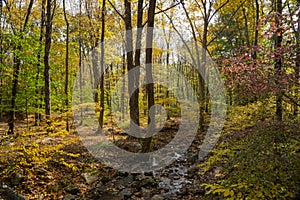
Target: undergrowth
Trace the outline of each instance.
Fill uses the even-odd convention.
[[[245,106],[234,107],[229,113],[227,121],[224,129],[223,138],[218,146],[211,152],[209,157],[206,162],[200,165],[202,169],[200,173],[205,174],[213,171],[216,166],[221,168],[220,173],[209,183],[202,184],[206,191],[206,198],[213,199],[290,199],[296,195],[297,191],[300,191],[300,128],[299,124],[286,119],[281,124],[271,119],[273,109],[259,102]],[[263,111],[259,110],[264,106]]]
[[[16,175],[21,174],[22,176],[22,181],[30,181],[36,175],[35,170],[40,169],[47,169],[49,164],[64,166],[65,168],[73,171],[77,171],[77,166],[73,163],[68,162],[69,159],[78,157],[79,155],[65,151],[64,148],[77,142],[78,142],[78,138],[74,137],[69,137],[71,133],[64,130],[65,125],[64,122],[58,119],[58,120],[52,122],[51,125],[43,125],[39,127],[31,127],[29,130],[25,128],[16,135],[8,135],[1,133],[0,159],[1,177],[2,181],[13,183],[16,179]]]

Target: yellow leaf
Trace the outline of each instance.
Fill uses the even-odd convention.
[[[224,197],[226,197],[230,195],[230,190],[225,190],[224,195]]]
[[[237,195],[238,198],[241,198],[242,197],[242,193],[240,191]]]
[[[230,196],[233,197],[234,195],[234,191],[230,191]]]

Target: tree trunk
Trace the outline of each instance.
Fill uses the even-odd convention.
[[[120,107],[121,105],[121,119],[124,120],[125,120],[125,106],[124,101],[125,95],[124,97],[125,91],[125,79],[122,79],[122,85],[121,100],[120,105],[121,103]],[[122,57],[122,76],[124,76],[126,69],[125,58],[125,54],[123,54]]]
[[[21,61],[18,55],[14,54],[13,74],[13,83],[11,97],[11,107],[8,125],[9,126],[8,133],[10,134],[14,134],[14,129],[15,115],[16,103],[17,89],[18,85],[21,62]],[[28,7],[27,12],[21,33],[22,33],[23,33],[27,30],[26,29],[29,19],[33,5],[33,0],[30,0],[29,6]],[[15,48],[16,51],[17,49],[20,53],[22,49],[22,47],[19,43]],[[25,38],[21,35],[23,34],[20,34],[20,40],[22,40]]]
[[[297,53],[295,67],[295,80],[297,85],[299,82],[300,64],[300,14],[298,11],[298,17],[297,15],[298,20],[297,27],[298,25],[297,30],[295,34],[296,36]],[[295,92],[296,102],[299,102],[299,96],[298,98],[299,90],[299,86],[296,86]],[[299,108],[297,104],[294,104],[294,116],[297,116],[299,111]],[[298,0],[298,7],[300,7],[300,0]]]
[[[134,68],[133,55],[133,43],[132,28],[131,7],[131,2],[127,0],[124,1],[125,11],[125,16],[124,16],[126,32],[126,43],[125,47],[127,60],[127,67],[128,71],[129,71]],[[136,132],[137,126],[139,126],[139,122],[138,101],[138,92],[134,93],[134,87],[136,83],[136,75],[132,75],[134,76],[128,76],[128,93],[131,94],[129,101],[130,115],[130,129]]]
[[[151,107],[155,105],[154,104],[154,87],[152,74],[153,62],[152,64],[153,44],[153,33],[154,25],[155,19],[154,21],[155,14],[156,0],[150,0],[149,4],[148,17],[147,33],[146,38],[146,78],[147,80],[146,91],[148,99],[148,129],[152,134],[154,130],[155,132],[155,112],[154,107],[152,109],[153,112],[149,112]],[[151,151],[150,150],[152,137],[148,137],[143,140],[142,145],[142,151],[143,153]]]
[[[100,42],[101,47],[100,68],[101,73],[100,80],[100,107],[99,122],[99,126],[98,131],[102,131],[104,120],[104,48],[105,30],[105,13],[106,5],[105,7],[106,0],[103,0],[102,3],[102,11],[101,16],[102,14],[101,21],[101,37]]]
[[[45,112],[48,123],[50,119],[51,121],[51,96],[50,67],[50,54],[51,44],[52,24],[52,20],[54,12],[55,6],[55,0],[47,0],[46,3],[46,19],[45,23],[46,29],[45,36],[44,65],[44,78],[45,84],[44,88],[45,96]],[[54,3],[54,7],[52,10],[52,1]]]
[[[69,24],[66,12],[66,9],[65,0],[63,0],[63,9],[64,17],[66,25],[66,47],[65,64],[65,86],[64,90],[65,94],[65,98],[66,114],[66,130],[69,131],[69,121],[68,117],[69,103],[68,94],[69,76]]]
[[[79,124],[82,125],[83,123],[83,110],[82,106],[83,100],[83,92],[82,83],[83,85],[82,76],[82,49],[81,50],[82,46],[81,35],[80,33],[79,44],[79,64],[78,62],[79,68],[79,74],[80,78],[79,76],[80,85],[79,83],[80,87],[80,106],[81,104],[80,109],[80,120]]]
[[[141,65],[140,61],[141,49],[141,42],[142,32],[143,24],[142,26],[143,14],[143,0],[138,0],[138,7],[137,26],[137,30],[135,55],[134,59],[135,63],[135,67],[140,67]],[[132,119],[135,124],[139,126],[140,125],[139,114],[139,87],[140,69],[138,68],[135,69],[137,70],[136,73],[134,75],[134,88],[138,88],[133,92],[132,97],[132,104],[134,104],[135,105],[133,109],[134,114]]]
[[[39,126],[42,116],[41,117],[40,109],[42,106],[40,103],[40,99],[43,94],[43,90],[39,85],[40,75],[41,71],[41,54],[43,45],[42,43],[44,35],[45,19],[45,0],[42,0],[41,19],[40,29],[39,44],[39,49],[40,49],[37,56],[38,62],[36,78],[35,83],[36,100],[35,105],[36,109],[35,114],[35,121],[34,126]]]
[[[79,82],[80,88],[80,120],[79,124],[82,125],[83,123],[83,110],[82,106],[83,100],[83,93],[82,82],[83,84],[82,77],[82,45],[82,36],[81,27],[81,23],[82,7],[81,0],[79,0],[79,17],[80,15],[79,24],[79,50],[79,64],[78,62],[79,68],[79,78],[80,84]],[[91,75],[90,77],[92,77]]]
[[[244,24],[245,33],[246,45],[249,46],[250,46],[249,30],[248,27],[248,19],[247,17],[245,8],[242,9],[243,13],[244,20],[245,26]]]
[[[3,62],[2,57],[3,52],[2,51],[3,38],[2,37],[2,22],[0,22],[0,64],[1,66]],[[0,122],[2,121],[3,115],[2,97],[2,94],[0,97]],[[2,66],[0,69],[0,93],[1,95],[2,93],[2,83],[3,85],[2,75],[3,71],[2,70]],[[4,18],[2,16],[2,14],[3,2],[4,1],[0,0],[0,19]]]
[[[199,123],[198,121],[199,126],[199,130],[203,130],[204,128],[204,119],[205,99],[205,83],[204,79],[205,77],[206,57],[207,40],[208,30],[208,17],[206,11],[204,13],[204,17],[203,15],[204,21],[203,33],[202,40],[202,55],[201,60],[202,58],[202,64],[200,60],[200,55],[199,46],[197,42],[196,32],[194,26],[184,5],[185,4],[182,4],[187,18],[191,27],[196,51],[196,61],[195,65],[197,66],[198,72],[202,72],[198,74],[199,94]]]
[[[282,0],[277,0],[275,5],[276,7],[275,12],[276,10],[276,15],[275,19],[276,25],[275,44],[275,51],[280,51],[280,49],[282,45],[282,24],[281,20],[282,16]],[[281,84],[276,80],[277,87],[278,90],[276,96],[276,120],[278,121],[282,121],[282,98],[283,94],[281,86]],[[276,79],[278,79],[280,79],[281,75],[282,61],[281,54],[280,52],[279,58],[277,57],[274,65],[275,75]]]
[[[201,123],[201,129],[204,130],[205,122],[204,115],[205,117],[204,111],[208,112],[209,102],[209,92],[208,88],[209,82],[209,78],[206,78],[207,74],[208,74],[208,70],[206,62],[207,62],[207,58],[206,53],[208,45],[208,27],[209,23],[208,20],[205,20],[204,25],[203,36],[202,41],[202,60],[201,69],[199,69],[203,72],[203,76],[200,81],[200,95],[202,104],[200,113],[201,113],[200,119]],[[205,86],[205,82],[206,80],[206,84]]]
[[[257,46],[258,44],[258,35],[259,31],[258,33],[259,23],[259,4],[258,0],[255,0],[256,16],[256,23],[254,41],[254,46]],[[257,50],[255,50],[253,56],[254,59],[258,58],[257,57]]]
[[[11,101],[11,105],[8,126],[9,126],[8,133],[10,134],[14,134],[14,127],[15,115],[16,101],[17,89],[19,77],[20,70],[20,66],[21,64],[19,59],[17,55],[14,55],[13,75],[13,84],[12,91],[11,96],[12,94]],[[19,50],[22,48],[18,47]]]

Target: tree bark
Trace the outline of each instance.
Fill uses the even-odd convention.
[[[65,64],[65,86],[64,90],[65,94],[65,98],[66,114],[66,130],[69,131],[69,121],[68,117],[69,103],[68,93],[69,77],[69,24],[67,16],[66,9],[65,0],[63,0],[63,9],[64,17],[66,25],[66,47]]]
[[[50,119],[51,121],[51,91],[50,72],[50,51],[51,47],[52,29],[52,21],[54,13],[56,1],[54,0],[47,0],[46,3],[46,19],[45,24],[46,30],[45,35],[44,64],[44,78],[45,84],[44,88],[45,96],[45,112],[48,123]],[[54,8],[52,8],[52,3],[54,4]]]
[[[249,46],[250,46],[249,30],[248,25],[248,19],[247,17],[245,8],[243,8],[242,11],[243,11],[244,23],[245,23],[244,25],[245,33],[246,45]]]
[[[45,20],[45,8],[46,0],[42,0],[41,20],[40,34],[39,39],[39,45],[40,51],[39,51],[37,56],[38,60],[38,66],[36,78],[36,94],[37,98],[36,99],[36,103],[35,122],[34,126],[38,126],[42,118],[42,116],[40,112],[40,108],[42,107],[41,103],[39,102],[41,99],[43,94],[43,90],[42,87],[40,87],[38,83],[40,79],[41,67],[41,55],[43,44],[42,44],[44,36]]]
[[[132,119],[135,124],[139,126],[140,125],[139,114],[139,86],[140,70],[141,69],[137,68],[141,66],[140,60],[141,50],[141,42],[142,32],[143,24],[142,26],[143,16],[143,0],[139,0],[138,3],[138,7],[137,26],[136,45],[134,61],[135,62],[134,64],[136,68],[136,72],[134,75],[134,88],[138,88],[133,92],[132,97],[132,104],[134,105]]]
[[[295,33],[296,38],[297,52],[295,67],[295,76],[296,84],[300,83],[299,82],[300,64],[300,14],[298,11],[298,17],[297,15],[298,20],[297,27],[297,31]],[[299,96],[298,98],[299,90],[299,86],[296,86],[295,92],[296,102],[299,102]],[[299,108],[297,104],[294,104],[294,116],[297,116],[299,111]],[[298,7],[299,9],[300,7],[300,0],[297,1]]]
[[[107,0],[103,0],[102,2],[101,25],[101,37],[100,42],[101,47],[100,64],[100,69],[101,73],[100,78],[100,108],[99,121],[99,125],[98,131],[102,130],[104,121],[104,48],[105,30],[105,13],[106,5],[105,7],[106,1]],[[100,128],[102,129],[99,130],[99,127]]]
[[[275,42],[275,51],[280,51],[280,49],[282,45],[282,24],[281,20],[282,16],[282,0],[275,0],[276,3],[275,4],[276,10],[275,8],[276,13],[275,20],[276,25]],[[277,88],[278,90],[276,96],[276,120],[278,121],[282,121],[282,100],[283,92],[282,94],[281,84],[276,80]],[[281,75],[282,61],[282,53],[280,53],[276,59],[274,67],[276,79],[280,79]]]
[[[3,38],[2,37],[2,22],[0,22],[0,64],[1,66],[3,62],[2,57],[3,52],[2,51]],[[2,121],[3,115],[2,97],[2,94],[0,97],[0,122]],[[0,69],[0,93],[1,95],[2,93],[2,83],[3,85],[2,75],[3,71],[2,70],[2,66]],[[0,0],[0,19],[2,19],[2,14],[3,2],[4,1]]]
[[[21,63],[19,56],[14,53],[13,76],[13,83],[11,95],[11,102],[10,115],[8,125],[9,126],[8,133],[10,134],[14,134],[14,129],[15,115],[16,103],[17,89],[19,80],[19,76]],[[29,19],[33,5],[34,0],[30,0],[30,1],[25,18],[25,19],[21,33],[25,33]],[[22,49],[22,47],[19,43],[14,49],[19,51],[19,53]],[[25,38],[21,35],[19,39],[22,40]]]
[[[132,28],[131,7],[131,2],[127,0],[124,1],[125,10],[125,14],[124,18],[126,31],[126,43],[125,47],[127,60],[127,70],[129,71],[134,68],[133,55],[133,41]],[[139,127],[139,119],[138,98],[138,92],[134,92],[134,87],[136,83],[136,75],[132,75],[134,76],[128,76],[128,93],[131,94],[129,101],[130,115],[130,129],[136,131],[137,127],[138,125]]]
[[[204,92],[206,91],[206,87],[208,87],[208,80],[210,79],[206,79],[207,83],[205,88],[205,80],[207,72],[206,65],[207,59],[206,55],[206,51],[208,46],[208,24],[209,26],[208,16],[205,16],[204,19],[204,23],[202,41],[202,47],[201,64],[199,64],[199,71],[203,72],[202,73],[199,77],[199,81],[200,89],[199,94],[200,92],[200,105],[199,109],[200,113],[199,122],[200,130],[204,131],[205,121],[204,116],[205,106],[209,104],[208,93]]]
[[[8,134],[14,134],[14,129],[15,115],[16,103],[17,89],[19,77],[20,69],[20,65],[21,65],[19,57],[16,55],[14,55],[14,61],[13,70],[14,68],[13,75],[13,84],[12,91],[11,96],[12,94],[11,101],[10,115],[8,124],[9,128],[8,130]],[[22,48],[18,47],[19,50]]]
[[[78,62],[79,68],[79,78],[80,84],[79,82],[80,88],[80,120],[80,125],[84,124],[83,123],[83,110],[82,106],[83,100],[83,90],[82,83],[83,85],[82,76],[82,70],[83,72],[82,65],[82,39],[81,24],[82,6],[82,2],[83,1],[79,0],[79,17],[80,15],[79,24],[79,42],[78,40],[79,46],[79,64]],[[92,77],[91,75],[90,77]]]
[[[258,0],[255,0],[256,16],[256,26],[254,40],[254,46],[257,46],[258,44],[258,34],[259,32],[258,33],[259,23],[259,16],[260,18],[259,13],[260,8],[259,10],[259,4]],[[257,57],[257,50],[255,50],[253,56],[254,59],[258,58]]]
[[[201,64],[200,57],[200,53],[199,46],[197,42],[197,40],[195,28],[184,5],[185,4],[182,4],[187,18],[191,27],[193,37],[196,51],[196,58],[195,63],[197,67],[199,73],[198,74],[199,94],[199,123],[198,121],[199,126],[199,130],[203,130],[204,126],[204,122],[205,94],[205,80],[204,82],[205,72],[206,52],[207,44],[208,24],[208,17],[205,9],[204,14],[203,18],[204,18],[203,34],[202,39],[202,62]]]
[[[153,112],[149,112],[151,107],[155,105],[154,104],[154,87],[152,74],[153,62],[152,64],[153,46],[153,31],[154,25],[155,19],[154,21],[155,14],[156,0],[150,0],[149,4],[148,15],[147,33],[146,38],[146,78],[147,80],[146,91],[148,99],[148,129],[152,134],[154,130],[155,132],[155,112],[154,107],[152,109]],[[142,151],[143,153],[151,151],[150,150],[152,137],[148,137],[143,140],[142,145]]]

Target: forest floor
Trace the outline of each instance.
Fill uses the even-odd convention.
[[[237,128],[235,123],[224,126],[226,131],[220,139],[219,144],[208,156],[204,163],[198,160],[199,146],[203,138],[203,134],[199,133],[185,155],[180,155],[175,162],[161,170],[149,173],[139,174],[130,174],[117,171],[104,165],[90,154],[81,141],[79,136],[74,130],[69,132],[65,131],[65,122],[61,116],[56,116],[50,128],[44,121],[40,126],[27,126],[26,120],[17,123],[17,135],[9,135],[5,134],[6,123],[0,123],[0,167],[1,171],[0,181],[28,199],[62,199],[66,200],[77,199],[153,199],[216,199],[223,196],[228,198],[241,199],[247,195],[251,197],[253,191],[259,192],[254,195],[263,195],[261,199],[266,199],[280,195],[285,199],[291,199],[300,189],[300,124],[293,122],[279,124],[271,120],[258,120]],[[154,149],[158,149],[171,140],[178,130],[179,122],[177,118],[172,118],[169,122],[169,126],[163,129],[154,139]],[[114,129],[114,142],[120,147],[136,153],[141,149],[137,140],[128,139],[121,130]],[[0,193],[4,199],[8,194],[7,190],[0,188]]]

